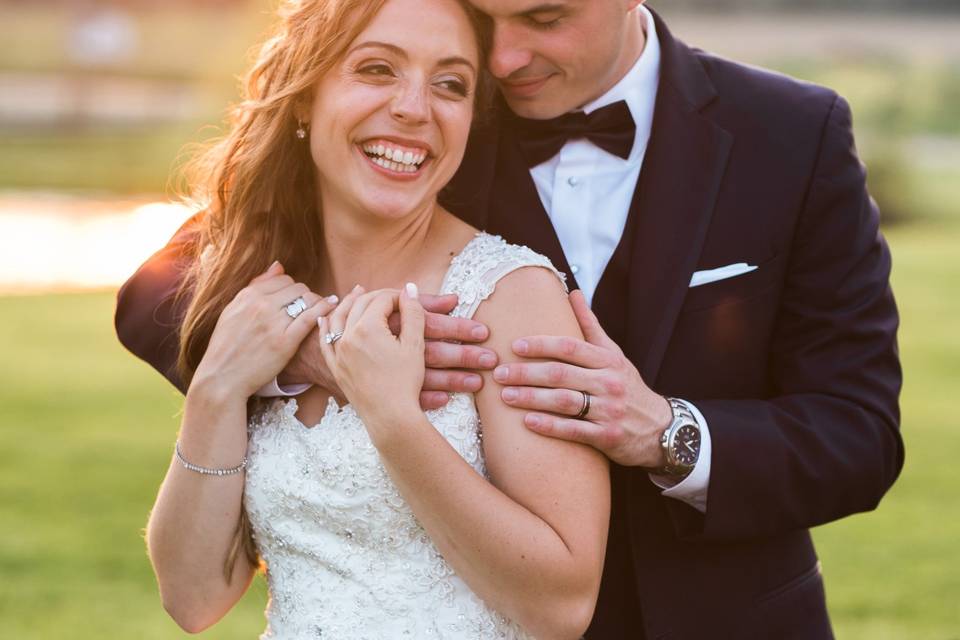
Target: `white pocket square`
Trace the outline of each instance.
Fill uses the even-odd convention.
[[[759,267],[745,263],[737,263],[713,269],[693,272],[689,287],[691,288],[741,275],[755,270]]]

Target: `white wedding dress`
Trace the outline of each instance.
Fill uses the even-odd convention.
[[[257,547],[266,564],[270,598],[266,613],[268,625],[261,638],[300,640],[308,638],[351,639],[444,638],[473,639],[530,637],[516,624],[489,608],[450,568],[388,476],[360,418],[349,404],[341,408],[331,397],[322,420],[310,429],[296,420],[297,401],[277,398],[251,416],[244,502],[251,522]],[[442,293],[458,293],[460,303],[451,315],[470,318],[504,275],[524,266],[547,267],[563,279],[547,259],[527,248],[508,244],[500,238],[480,233],[453,259],[444,279]],[[447,406],[427,413],[428,419],[477,473],[486,477],[479,420],[472,394],[453,394]]]

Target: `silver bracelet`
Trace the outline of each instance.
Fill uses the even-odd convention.
[[[242,472],[247,464],[247,459],[245,456],[241,463],[236,467],[224,469],[217,469],[202,467],[189,462],[184,457],[180,449],[180,443],[178,439],[175,445],[175,453],[177,458],[184,467],[189,470],[204,475],[211,475],[220,476],[233,475]]]

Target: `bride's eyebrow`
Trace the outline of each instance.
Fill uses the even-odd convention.
[[[359,44],[351,48],[346,55],[348,56],[360,50],[371,48],[376,49],[384,49],[404,59],[410,58],[405,50],[393,44],[379,41],[368,41]],[[438,61],[437,66],[444,66],[463,65],[468,67],[472,72],[476,73],[476,67],[468,60],[460,56],[449,56]]]
[[[349,50],[346,55],[350,55],[359,50],[370,48],[374,48],[385,49],[397,55],[405,58],[408,57],[405,50],[393,44],[376,41],[368,41],[356,45]]]

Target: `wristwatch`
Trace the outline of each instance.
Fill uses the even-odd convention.
[[[694,468],[699,458],[701,443],[701,429],[695,417],[685,402],[674,398],[666,398],[670,405],[673,415],[672,421],[662,434],[660,441],[667,462],[665,466],[657,470],[657,475],[678,476],[687,476]]]

